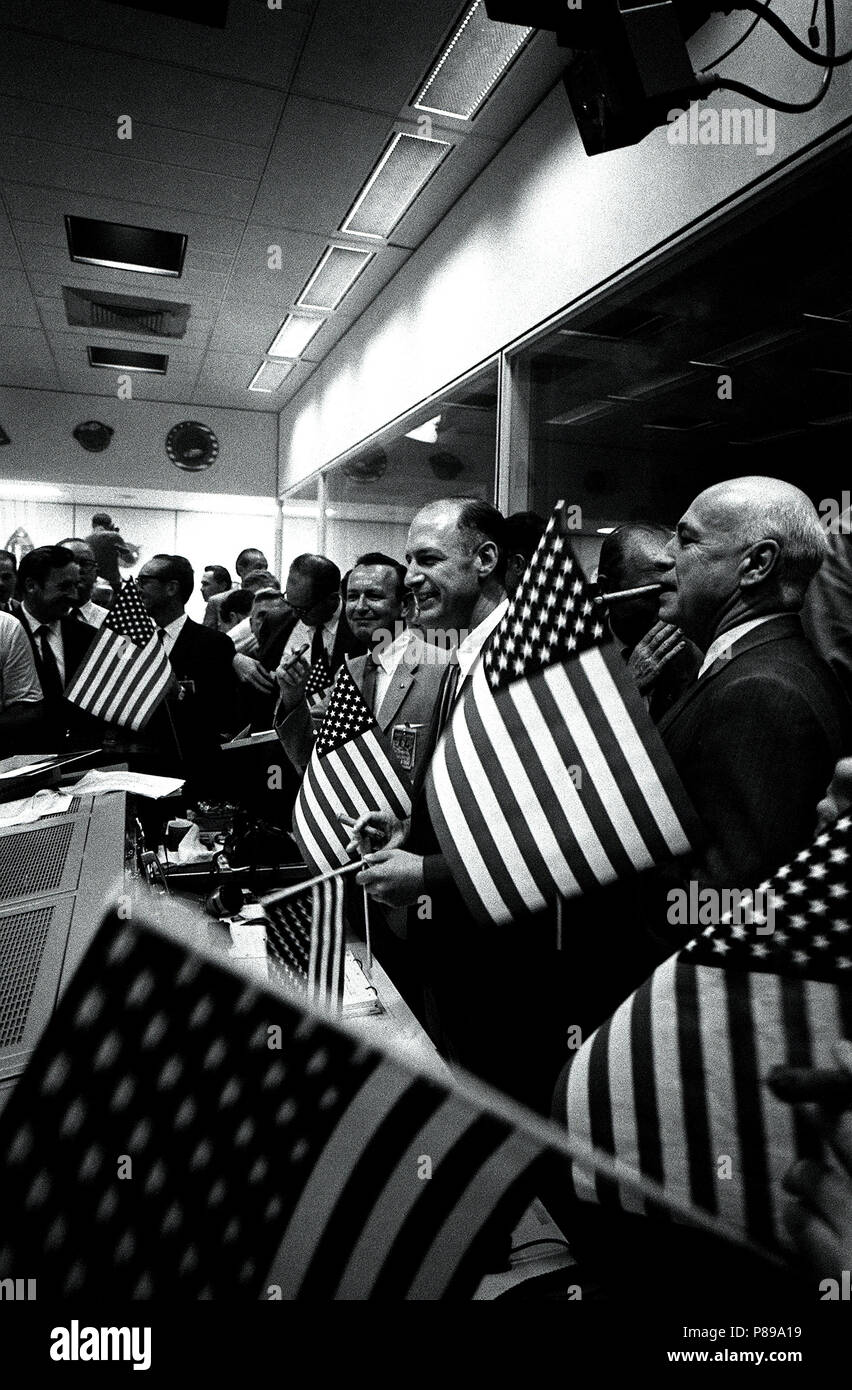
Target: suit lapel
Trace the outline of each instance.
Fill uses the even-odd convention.
[[[403,657],[396,668],[392,680],[377,714],[377,720],[382,730],[386,730],[390,726],[402,703],[415,681],[416,677],[416,667],[412,667]]]
[[[803,631],[797,614],[784,614],[760,624],[735,641],[731,648],[714,662],[704,675],[695,681],[658,723],[658,730],[662,735],[676,722],[697,696],[707,688],[708,684],[729,668],[731,663],[746,652],[767,642],[795,636]]]

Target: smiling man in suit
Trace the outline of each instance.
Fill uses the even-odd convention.
[[[70,748],[92,746],[100,740],[103,725],[64,700],[64,691],[74,675],[96,634],[96,628],[69,615],[78,600],[80,570],[71,551],[61,546],[41,546],[27,553],[21,560],[18,573],[19,603],[15,605],[14,614],[23,625],[31,643],[37,673],[44,697],[43,718],[44,749],[51,751],[66,751]]]
[[[143,604],[153,620],[176,677],[176,688],[158,708],[143,733],[148,749],[147,768],[186,777],[188,798],[203,792],[215,796],[220,787],[219,778],[222,737],[233,732],[235,680],[232,669],[235,646],[228,635],[205,627],[187,616],[184,609],[194,589],[194,575],[189,562],[184,556],[157,554],[141,568],[137,580]]]
[[[381,729],[386,733],[399,763],[411,778],[418,776],[427,753],[427,735],[450,652],[424,641],[418,633],[402,626],[401,616],[405,593],[405,567],[385,554],[371,551],[357,559],[348,580],[345,608],[346,621],[356,642],[367,650],[362,654],[347,657],[345,663]],[[305,701],[284,716],[277,725],[280,741],[297,769],[305,770],[313,744],[313,730]]]
[[[838,758],[850,748],[850,712],[837,680],[804,636],[799,615],[809,583],[821,565],[828,545],[816,511],[806,494],[789,484],[772,478],[746,477],[712,486],[697,497],[682,518],[667,549],[670,567],[663,580],[659,617],[677,625],[705,654],[697,680],[662,719],[658,728],[706,831],[707,842],[695,875],[707,885],[753,889],[807,843],[813,829],[813,812]]]

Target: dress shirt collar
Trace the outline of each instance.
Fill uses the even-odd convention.
[[[28,625],[34,635],[40,627],[45,626],[52,635],[60,635],[61,631],[60,620],[58,619],[50,623],[44,624],[31,613],[24,600],[21,606]]]
[[[743,622],[721,634],[711,642],[698,673],[699,680],[713,664],[741,638],[747,633],[758,626],[780,616],[785,616],[784,612],[773,612]]]
[[[393,676],[405,653],[412,640],[413,635],[410,629],[405,629],[395,638],[393,642],[383,647],[374,649],[372,655],[374,660],[384,671],[389,676]]]
[[[167,655],[170,655],[183,628],[187,620],[187,613],[182,613],[168,624],[162,625],[164,635],[162,641]],[[158,632],[161,625],[157,624],[156,625]]]
[[[456,654],[460,672],[459,685],[465,681],[488,638],[497,627],[507,611],[509,604],[508,598],[504,598],[465,638],[458,646]]]
[[[85,604],[81,605],[77,611],[80,617],[85,622],[94,626],[99,626],[103,621],[108,611],[105,607],[96,603],[90,598]]]

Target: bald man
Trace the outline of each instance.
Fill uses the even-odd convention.
[[[662,719],[658,727],[708,835],[694,874],[705,885],[753,890],[808,843],[814,827],[814,811],[840,755],[851,747],[850,709],[834,676],[805,638],[799,615],[810,580],[817,573],[826,552],[826,538],[814,505],[798,488],[773,478],[745,477],[716,485],[701,493],[683,515],[667,548],[669,569],[661,578],[660,620],[677,625],[705,654],[695,683]]]

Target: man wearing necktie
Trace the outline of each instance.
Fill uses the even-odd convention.
[[[58,752],[71,746],[91,746],[99,740],[101,723],[64,701],[64,691],[79,666],[95,635],[94,628],[69,616],[78,594],[79,570],[71,551],[59,546],[36,547],[21,559],[18,578],[20,605],[18,616],[29,636],[44,697],[44,749]]]
[[[93,601],[92,595],[97,577],[97,565],[94,554],[88,543],[78,538],[68,538],[57,543],[71,552],[78,567],[79,575],[76,600],[69,613],[72,618],[96,628],[100,628],[109,610],[104,606]]]
[[[305,703],[305,687],[312,672],[316,674],[320,663],[324,663],[330,683],[347,655],[364,652],[364,645],[351,631],[345,615],[340,591],[341,579],[339,568],[325,556],[306,554],[294,558],[288,573],[284,596],[291,615],[295,614],[295,620],[281,646],[275,673],[279,694],[273,720],[275,728],[287,724],[282,742],[295,748],[299,740],[305,737],[305,721],[310,712]],[[263,660],[269,660],[268,647]]]
[[[809,842],[815,806],[838,758],[851,749],[850,710],[832,670],[817,655],[804,634],[799,614],[809,585],[829,548],[816,508],[801,490],[776,478],[746,477],[715,485],[700,494],[684,514],[669,545],[658,616],[666,623],[676,623],[705,655],[696,680],[659,722],[659,731],[707,834],[707,843],[693,871],[701,886],[753,889]]]
[[[489,933],[472,918],[454,882],[431,823],[422,783],[426,763],[416,781],[411,827],[394,826],[391,841],[377,850],[366,828],[372,823],[385,834],[391,828],[379,818],[363,817],[353,834],[353,846],[367,855],[368,865],[356,878],[379,903],[408,907],[407,929],[413,968],[421,991],[420,1007],[427,1030],[440,1051],[450,1060],[537,1109],[548,1114],[554,1085],[565,1058],[565,1019],[558,995],[559,974],[554,911],[526,915],[497,933]],[[504,587],[504,519],[496,507],[477,499],[453,498],[427,505],[414,517],[408,534],[406,586],[416,600],[416,627],[428,640],[456,642],[454,658],[447,666],[426,743],[429,756],[483,648],[509,608]]]

